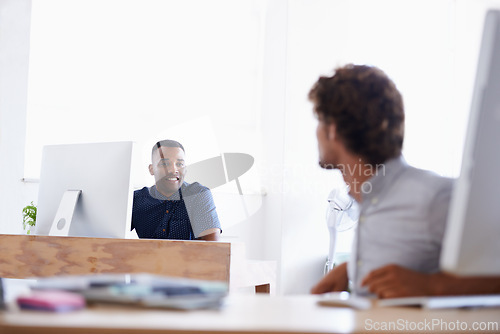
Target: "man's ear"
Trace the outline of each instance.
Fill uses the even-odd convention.
[[[149,171],[151,175],[154,175],[154,173],[152,164],[150,164],[149,167]]]

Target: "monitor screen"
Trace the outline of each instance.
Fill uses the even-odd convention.
[[[66,234],[54,234],[61,235],[92,237],[105,237],[126,238],[130,233],[133,192],[131,177],[133,142],[110,142],[104,143],[58,145],[45,146],[43,150],[38,199],[38,208],[35,233],[41,235],[53,235],[53,224],[63,219],[55,219],[60,213],[61,208],[68,210],[67,202],[63,200],[63,196],[78,193],[73,198],[73,206],[69,206],[72,216],[71,222],[66,224],[69,229]]]
[[[461,173],[453,192],[441,257],[441,269],[450,272],[460,275],[500,275],[500,178],[498,174],[500,168],[500,10],[491,10],[486,15],[479,57],[474,90],[461,169]]]

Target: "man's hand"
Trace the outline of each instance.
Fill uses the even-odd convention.
[[[331,271],[320,280],[311,290],[311,294],[320,294],[335,291],[343,291],[347,290],[348,284],[347,267],[347,263],[343,263],[338,266],[334,267],[332,271]]]
[[[415,296],[425,296],[432,295],[433,293],[432,275],[420,273],[397,265],[391,264],[378,269],[374,270],[367,275],[362,282],[362,286],[366,286],[370,292],[375,294],[380,298],[391,298]]]

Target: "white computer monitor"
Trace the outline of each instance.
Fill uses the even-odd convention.
[[[45,146],[43,150],[38,200],[38,208],[35,233],[41,235],[61,235],[91,237],[103,237],[126,238],[130,232],[133,191],[131,177],[133,142],[109,142],[103,143],[57,145]],[[60,231],[53,226],[58,223],[62,227]],[[70,222],[66,221],[68,210],[70,215]],[[63,201],[63,195],[68,197]]]
[[[441,257],[441,270],[461,275],[500,275],[500,116],[500,10],[491,10],[486,14],[473,95],[460,175],[453,193]]]

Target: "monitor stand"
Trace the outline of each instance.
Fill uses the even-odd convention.
[[[49,235],[52,236],[68,236],[70,227],[74,213],[77,202],[82,191],[80,190],[67,190],[63,195],[61,200],[50,230]]]

